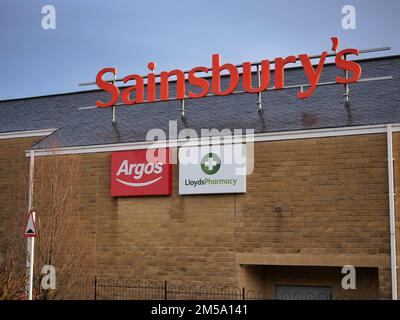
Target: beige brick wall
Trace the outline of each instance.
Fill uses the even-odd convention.
[[[238,257],[243,254],[256,255],[266,264],[270,263],[271,257],[285,257],[282,261],[295,265],[296,259],[310,259],[314,265],[326,266],[327,256],[335,267],[338,263],[360,261],[360,266],[380,268],[375,277],[380,287],[379,292],[382,297],[388,297],[387,269],[389,265],[389,233],[386,134],[368,135],[256,143],[255,149],[255,169],[253,174],[247,178],[247,193],[235,195],[208,195],[178,196],[178,166],[173,167],[173,195],[168,197],[137,197],[113,198],[109,196],[110,153],[75,155],[81,159],[81,174],[80,189],[81,195],[80,214],[82,221],[87,227],[93,260],[88,273],[102,276],[141,279],[167,280],[177,282],[203,283],[211,285],[246,285],[246,278],[241,275]],[[24,158],[22,150],[26,145],[4,139],[0,144],[1,151],[0,168],[13,165],[15,175],[22,164],[14,164],[10,156]],[[395,134],[396,159],[400,159],[400,136]],[[7,178],[0,175],[0,187],[7,187]],[[0,206],[2,211],[8,200],[2,195]],[[396,208],[398,217],[400,210],[398,198]],[[396,176],[400,168],[396,161]],[[396,190],[400,187],[396,178]]]
[[[81,156],[81,185],[82,193],[81,216],[96,239],[94,251],[96,255],[95,267],[97,275],[127,278],[166,280],[177,282],[203,282],[223,285],[235,283],[234,222],[232,214],[234,210],[234,198],[225,196],[181,197],[177,195],[178,184],[176,166],[173,175],[173,195],[169,197],[128,197],[114,198],[110,197],[110,180],[109,175],[110,153]]]
[[[27,190],[21,190],[25,183],[27,183],[29,162],[25,155],[25,150],[42,138],[36,138],[5,139],[0,141],[0,229],[3,225],[3,222],[11,215],[17,213],[20,204],[18,201],[27,196]],[[28,212],[18,212],[21,214],[25,214]],[[25,206],[29,206],[27,202]]]
[[[389,255],[389,228],[388,219],[386,139],[384,134],[285,141],[262,143],[255,144],[255,169],[253,174],[248,177],[248,194],[237,196],[236,212],[238,221],[237,242],[238,251],[271,254],[311,255],[315,254],[346,255]]]

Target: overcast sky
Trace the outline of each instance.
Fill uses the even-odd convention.
[[[187,69],[200,65],[210,66],[212,53],[221,53],[222,62],[239,63],[301,53],[318,54],[331,48],[330,36],[338,36],[342,42],[339,48],[352,47],[361,49],[391,45],[392,51],[380,53],[386,55],[399,54],[400,0],[326,0],[282,0],[278,1],[258,0],[157,0],[112,0],[0,0],[0,59],[1,75],[0,100],[75,91],[89,88],[78,87],[78,83],[93,80],[100,68],[111,66],[117,67],[120,77],[131,73],[146,74],[148,61],[156,61],[158,71],[176,68]],[[343,30],[341,23],[342,17],[341,8],[348,3],[356,8],[356,30]],[[42,9],[43,5],[53,5],[56,10],[56,30],[46,30],[42,29]]]

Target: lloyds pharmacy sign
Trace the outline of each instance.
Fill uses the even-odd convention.
[[[246,193],[246,152],[245,145],[241,144],[229,144],[227,145],[219,145],[195,147],[181,147],[179,150],[179,194],[183,195],[188,194],[205,194],[228,193]]]

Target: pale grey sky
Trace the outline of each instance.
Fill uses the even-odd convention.
[[[121,76],[132,73],[145,74],[148,61],[156,61],[158,71],[176,68],[187,69],[200,65],[210,66],[212,53],[220,53],[224,62],[238,63],[301,53],[315,54],[331,48],[330,36],[338,36],[341,40],[340,48],[353,47],[361,49],[372,47],[391,46],[393,50],[380,54],[391,55],[400,53],[399,35],[400,25],[399,19],[400,1],[396,0],[330,0],[326,1],[314,0],[297,1],[293,0],[270,1],[252,0],[204,0],[200,1],[184,0],[148,0],[144,1],[120,0],[113,1],[99,0],[2,0],[0,4],[0,61],[1,75],[0,100],[6,99],[75,91],[89,88],[78,87],[79,82],[94,80],[97,71],[103,67],[116,66]],[[340,9],[348,3],[356,8],[357,30],[344,30],[341,25],[342,14]],[[56,30],[42,30],[42,7],[48,4],[56,7]]]

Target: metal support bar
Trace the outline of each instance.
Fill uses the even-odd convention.
[[[112,107],[112,124],[114,125],[116,121],[116,118],[115,105]]]
[[[391,47],[387,46],[389,47],[382,47],[374,48],[359,50],[359,54],[377,52],[382,51],[391,50]],[[83,86],[94,85],[96,84],[95,80],[90,82],[84,82],[79,84],[79,86]],[[117,78],[119,79],[109,80],[103,80],[111,83],[118,82],[123,82],[123,78]],[[317,55],[310,55],[309,58],[312,59],[317,59],[321,57],[323,55],[319,54]],[[328,57],[336,56],[337,53],[335,51],[328,53],[327,56]],[[251,63],[251,66],[254,66],[261,65],[261,61],[257,62]],[[234,66],[241,69],[243,66],[242,64],[238,64]],[[274,64],[275,63],[275,59],[271,60],[270,59],[270,64]],[[148,78],[148,75],[142,75],[141,77],[144,79]],[[161,73],[155,74],[156,78],[161,76]],[[182,73],[187,74],[191,71],[187,70]],[[207,68],[207,71],[212,71],[212,68]],[[296,57],[296,61],[300,60],[298,59],[300,58]]]
[[[358,80],[355,84],[364,82],[377,81],[388,80],[392,80],[394,76],[384,76],[380,77],[376,77],[366,78]],[[304,92],[304,87],[308,87],[311,85],[309,84],[301,84],[297,85],[291,85],[285,86],[281,89],[278,90],[292,89],[299,88],[301,92]],[[157,99],[151,102],[145,101],[141,103],[143,104],[158,102],[171,101],[181,100],[183,99],[173,98],[163,100]],[[331,81],[327,82],[322,82],[317,84],[317,86],[337,85],[338,84],[334,81]],[[89,106],[87,107],[79,107],[78,110],[83,110],[96,109],[99,107],[95,106]],[[238,94],[242,94],[249,93],[246,91],[235,91],[231,93],[233,94],[232,95]],[[121,103],[116,103],[115,106],[120,106],[125,105],[124,103],[120,102]],[[214,94],[209,94],[204,97],[217,96]],[[274,90],[274,87],[270,87],[265,90]],[[184,98],[187,99],[198,99],[196,98]]]
[[[181,99],[181,104],[180,113],[181,117],[185,117],[185,99]]]
[[[392,80],[394,76],[384,76],[380,77],[376,77],[366,78],[358,80],[355,84],[364,82],[377,81],[388,80]],[[301,84],[297,85],[292,85],[284,86],[281,90],[289,89],[293,89],[297,88],[304,91],[304,88],[307,87],[312,86],[309,84]],[[167,99],[155,99],[157,100],[151,102],[145,101],[140,104],[143,104],[158,102],[173,101],[179,100],[183,99],[175,98],[171,98]],[[317,84],[317,86],[336,85],[338,84],[334,81],[330,81],[328,82],[322,82]],[[239,94],[252,94],[248,92],[243,90],[239,90],[237,91],[232,92],[232,95]],[[115,106],[120,106],[125,105],[124,103],[120,102],[115,104]],[[204,97],[216,96],[218,96],[212,93],[207,95]],[[266,89],[266,91],[270,90],[274,90],[274,87],[270,87]],[[89,109],[89,107],[86,107],[78,109],[83,110]],[[199,99],[197,98],[185,98],[185,100],[188,99]],[[98,108],[95,106],[93,106],[93,109]]]
[[[262,111],[263,111],[262,100],[261,92],[257,93],[257,95],[258,100],[257,101],[258,108],[257,109],[259,112]],[[260,65],[257,65],[257,72],[258,86],[260,89],[261,85],[261,74]]]
[[[116,121],[116,116],[115,105],[113,105],[112,108],[112,124],[115,125]],[[116,79],[116,75],[114,75],[114,79],[113,83],[115,86]]]
[[[348,103],[349,101],[349,84],[347,83],[344,84],[345,94],[344,92],[345,103]],[[344,71],[345,77],[345,79],[348,79],[349,73],[347,69]],[[347,60],[347,55],[344,55],[344,60]]]

